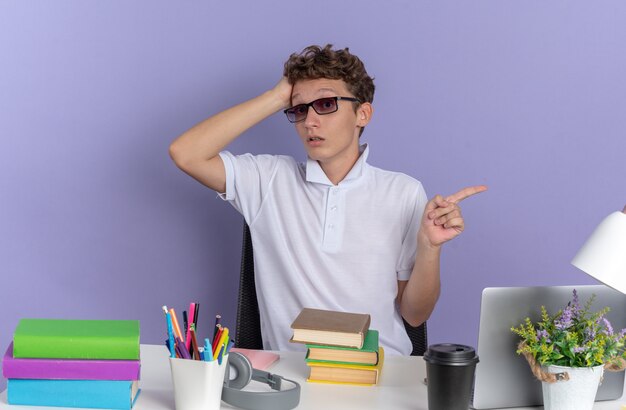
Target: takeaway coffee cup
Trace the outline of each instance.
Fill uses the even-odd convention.
[[[473,348],[465,345],[444,343],[430,346],[424,355],[427,373],[428,410],[468,410],[470,401],[475,369],[478,358]]]

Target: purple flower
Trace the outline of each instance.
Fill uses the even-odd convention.
[[[579,318],[580,314],[580,306],[578,296],[576,289],[573,290],[572,310],[573,315],[575,318]]]
[[[585,351],[587,349],[584,347],[574,347],[573,350],[574,353],[581,353]]]
[[[559,330],[563,330],[567,329],[572,326],[572,307],[568,305],[564,310],[561,315],[560,318],[555,321],[555,327]]]
[[[596,333],[595,328],[586,328],[585,331],[585,342],[594,340],[596,336]]]
[[[604,333],[609,336],[612,336],[614,333],[611,323],[605,318],[602,318],[603,323],[604,321],[605,328]]]
[[[537,341],[539,341],[542,339],[544,339],[546,343],[552,343],[549,337],[549,335],[545,329],[541,329],[543,330],[537,330],[536,333],[537,333],[536,338],[537,336]]]

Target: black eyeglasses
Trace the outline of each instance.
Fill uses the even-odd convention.
[[[337,96],[333,97],[327,97],[318,99],[306,104],[299,104],[284,110],[288,120],[292,123],[300,122],[306,119],[309,107],[312,107],[318,115],[323,115],[330,114],[338,110],[338,100],[343,100],[361,103],[358,99],[350,97],[344,97]]]

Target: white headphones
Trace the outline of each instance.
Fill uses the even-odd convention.
[[[253,368],[248,358],[241,354],[236,352],[230,352],[228,356],[228,366],[225,373],[224,384],[222,391],[222,400],[230,405],[247,410],[289,410],[294,408],[299,404],[300,396],[300,385],[296,382],[292,380],[286,379],[281,376]],[[241,390],[253,380],[268,384],[275,392],[254,392]],[[281,390],[283,381],[291,383],[295,386],[286,390]],[[233,379],[231,380],[231,370],[233,370]]]

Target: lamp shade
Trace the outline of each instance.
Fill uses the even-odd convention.
[[[626,213],[622,212],[614,212],[604,219],[588,239],[578,252],[572,261],[572,264],[603,283],[621,292],[626,294]]]

